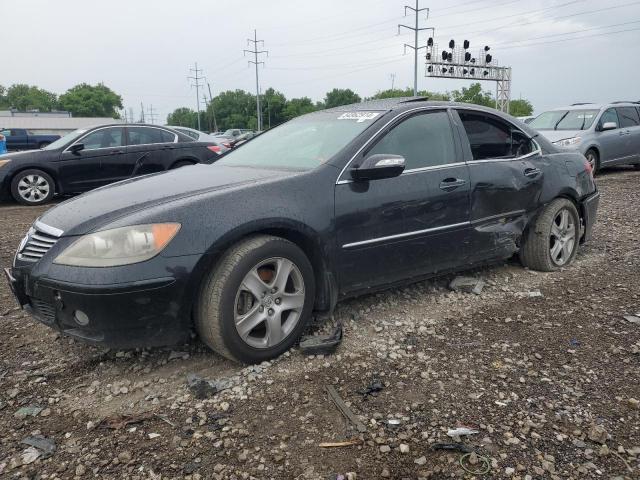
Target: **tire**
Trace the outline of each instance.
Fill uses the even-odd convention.
[[[600,165],[600,161],[598,152],[594,149],[589,149],[585,154],[585,156],[587,160],[592,166],[592,171],[594,176],[599,172],[601,167]]]
[[[173,170],[179,168],[181,168],[187,166],[191,166],[195,165],[195,163],[191,161],[185,160],[180,160],[182,161],[178,161],[171,166],[170,169]]]
[[[313,268],[303,251],[293,243],[278,237],[261,235],[248,238],[236,244],[226,252],[204,281],[195,308],[195,325],[201,340],[216,352],[232,360],[244,363],[256,363],[276,357],[290,348],[297,340],[311,317],[315,293],[315,284]],[[280,266],[287,265],[286,261],[292,262],[291,272],[278,278],[278,272],[289,272]],[[274,293],[270,288],[282,279],[285,286]],[[236,324],[243,319],[246,324],[244,329]],[[246,285],[250,285],[257,295],[250,293]],[[295,308],[286,309],[295,303]]]
[[[578,249],[580,232],[580,221],[577,209],[572,201],[562,198],[558,198],[548,204],[537,218],[528,227],[523,236],[523,240],[519,255],[523,265],[534,270],[548,272],[558,270],[571,264],[574,259]],[[568,219],[566,227],[562,225],[562,218]],[[569,239],[571,235],[571,225],[573,225],[573,238]]]
[[[19,203],[25,205],[33,206],[45,204],[53,198],[55,191],[55,183],[52,177],[43,171],[35,169],[29,169],[20,172],[14,176],[11,182],[11,192],[14,199]]]

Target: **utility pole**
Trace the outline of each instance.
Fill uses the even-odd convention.
[[[394,86],[396,74],[395,73],[391,73],[393,74],[390,74],[391,84],[391,90],[394,90]]]
[[[211,116],[209,113],[209,104],[206,96],[203,92],[203,99],[205,107],[205,110],[208,127],[208,131],[211,132],[212,125],[211,124]]]
[[[405,6],[405,17],[407,13],[407,9],[412,10],[415,14],[415,27],[411,27],[406,25],[400,24],[398,26],[398,35],[400,32],[401,28],[405,28],[414,32],[414,46],[404,43],[405,55],[407,47],[414,50],[414,87],[413,92],[414,96],[417,96],[418,88],[417,89],[418,67],[418,51],[427,46],[418,46],[419,40],[419,32],[423,30],[435,30],[432,28],[419,28],[419,13],[423,11],[427,11],[427,17],[428,19],[429,8],[419,8],[419,0],[415,0],[415,8],[410,6]]]
[[[201,73],[203,69],[198,69],[197,62],[195,62],[195,67],[190,69],[194,76],[188,76],[187,78],[195,82],[190,86],[196,88],[197,112],[197,120],[198,130],[201,130],[200,109],[200,103],[199,88],[204,85],[199,82],[203,78]]]
[[[132,107],[130,107],[129,110],[129,117],[128,119],[129,123],[135,123],[134,116],[134,112]]]
[[[148,115],[149,119],[150,117],[150,122],[151,124],[155,124],[155,118],[157,115],[158,114],[154,113],[153,105],[150,105]]]
[[[209,82],[207,82],[207,85],[209,93],[209,105],[210,105],[213,117],[214,127],[214,131],[218,132],[217,119],[216,121],[215,108],[213,102],[211,91],[211,88]]]
[[[258,62],[258,55],[264,53],[268,56],[268,51],[264,50],[260,51],[258,49],[258,44],[261,43],[264,45],[264,40],[257,40],[257,32],[258,31],[254,30],[254,40],[247,39],[248,44],[253,44],[253,50],[244,50],[243,52],[244,54],[251,53],[254,55],[254,60],[247,63],[251,64],[255,64],[256,85],[256,95],[257,117],[257,130],[262,131],[261,111],[260,106],[260,100],[259,79],[258,68],[259,64],[265,65],[263,61]]]
[[[142,102],[141,103],[141,115],[140,119],[141,123],[145,123],[145,117],[144,106]]]

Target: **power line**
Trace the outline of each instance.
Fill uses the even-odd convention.
[[[265,65],[263,61],[258,61],[258,55],[265,53],[268,57],[268,51],[264,50],[258,50],[258,44],[261,43],[264,45],[264,40],[257,40],[257,32],[254,28],[254,40],[247,39],[248,44],[253,44],[253,50],[244,50],[244,54],[248,53],[252,53],[254,56],[254,60],[247,63],[251,64],[255,64],[256,87],[256,95],[257,117],[257,130],[261,132],[262,128],[260,102],[259,76],[258,69],[259,64]]]
[[[194,81],[195,83],[191,85],[192,89],[195,85],[196,90],[197,110],[197,120],[198,130],[201,130],[200,107],[200,101],[199,90],[203,85],[199,82],[203,78],[201,74],[202,69],[198,69],[197,61],[194,68],[189,68],[190,72],[194,72],[194,76],[188,76],[187,78]]]
[[[405,28],[414,32],[414,46],[404,43],[405,53],[407,48],[410,48],[414,50],[414,82],[413,95],[417,96],[418,89],[417,85],[418,71],[418,51],[427,46],[419,46],[419,32],[425,30],[431,30],[433,33],[433,28],[428,27],[420,28],[419,25],[419,13],[423,11],[427,11],[427,19],[430,9],[426,8],[419,9],[419,0],[415,0],[415,7],[407,6],[404,7],[406,15],[407,10],[412,10],[415,15],[415,27],[411,27],[403,24],[398,24],[398,35],[400,32],[401,28]]]
[[[502,47],[501,46],[501,50],[511,49],[516,48],[522,48],[540,45],[552,44],[564,42],[581,39],[612,35],[622,33],[638,31],[640,30],[640,27],[637,28],[620,30],[611,32],[605,32],[598,34],[594,34],[575,37],[551,41],[530,43],[531,44],[517,45]]]

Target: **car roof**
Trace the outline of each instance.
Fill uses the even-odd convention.
[[[552,111],[565,110],[582,110],[587,109],[600,110],[604,108],[617,107],[640,107],[640,102],[630,101],[615,101],[608,103],[597,103],[581,102],[572,104],[567,106],[559,107],[552,109]]]

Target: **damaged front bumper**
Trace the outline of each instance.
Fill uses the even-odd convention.
[[[112,348],[137,348],[170,345],[189,339],[191,324],[191,303],[190,273],[197,260],[180,257],[179,264],[165,270],[176,274],[142,280],[134,280],[93,284],[68,281],[42,274],[33,265],[18,265],[4,271],[11,290],[20,306],[38,321],[64,334],[92,344],[96,344]]]

